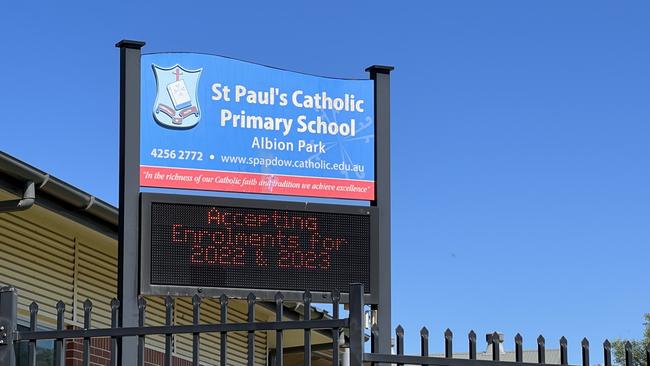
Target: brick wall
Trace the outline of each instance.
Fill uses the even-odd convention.
[[[110,356],[111,338],[93,338],[90,342],[90,366],[110,366]],[[83,339],[71,339],[66,342],[65,366],[83,366]],[[145,366],[160,366],[164,365],[164,353],[158,351],[145,348]],[[192,362],[178,357],[173,357],[172,366],[192,366]],[[137,358],[137,355],[132,356]]]

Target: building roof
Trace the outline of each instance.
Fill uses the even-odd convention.
[[[71,185],[18,159],[0,150],[0,178],[10,185],[14,185],[17,191],[28,182],[34,182],[36,190],[36,202],[40,203],[38,198],[44,198],[48,201],[66,209],[85,216],[108,227],[112,227],[114,232],[117,233],[118,219],[118,209],[106,202]]]

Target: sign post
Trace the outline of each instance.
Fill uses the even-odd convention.
[[[349,283],[361,283],[365,286],[364,302],[373,308],[377,325],[376,352],[391,352],[390,77],[392,67],[375,65],[366,69],[371,78],[358,80],[330,78],[283,70],[220,56],[192,53],[172,53],[140,54],[145,42],[123,40],[116,45],[120,50],[120,136],[118,297],[121,303],[119,321],[122,327],[138,326],[138,297],[143,294],[189,296],[197,293],[241,297],[250,290],[271,301],[278,290],[295,301],[305,289],[317,296],[313,302],[330,302],[330,291],[341,290],[341,302],[348,302]],[[358,200],[365,204],[337,205],[249,199],[230,199],[140,192],[142,187]],[[121,366],[133,365],[138,342],[134,337],[124,337],[119,344]]]
[[[119,323],[121,327],[138,326],[138,306],[137,302],[139,294],[138,282],[139,276],[139,196],[140,98],[140,73],[141,49],[145,43],[137,41],[123,40],[115,44],[120,50],[120,154],[119,177],[119,223],[118,246],[118,298],[120,302]],[[137,354],[137,337],[123,337],[118,341],[119,355],[119,362],[121,366],[135,365],[137,360],[133,355]]]
[[[378,297],[377,305],[372,305],[372,309],[377,312],[377,347],[376,351],[387,354],[391,353],[391,245],[391,202],[390,179],[390,72],[395,68],[391,66],[372,65],[366,69],[371,79],[375,81],[374,89],[375,123],[375,130],[376,198],[371,204],[377,207],[379,223],[377,232],[379,252],[377,280],[378,284],[376,290]]]

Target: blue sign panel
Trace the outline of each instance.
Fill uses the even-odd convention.
[[[141,154],[140,186],[224,191],[370,200],[374,200],[374,85],[372,80],[351,80],[320,77],[282,70],[213,55],[186,53],[143,54],[141,61]]]

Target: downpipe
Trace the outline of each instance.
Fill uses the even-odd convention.
[[[0,202],[0,213],[9,212],[21,211],[26,210],[33,206],[36,200],[35,193],[35,185],[33,181],[28,181],[25,186],[22,198],[17,200],[12,200],[4,201]]]

